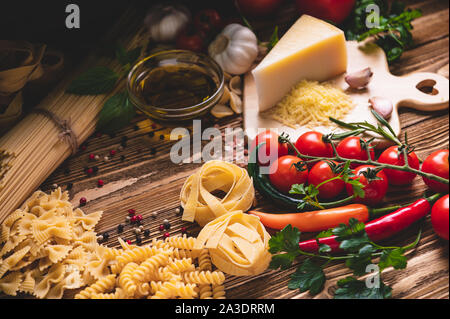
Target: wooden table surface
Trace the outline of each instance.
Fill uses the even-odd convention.
[[[97,232],[109,231],[110,237],[106,245],[118,247],[116,227],[119,223],[124,223],[128,208],[132,208],[144,216],[144,228],[151,230],[150,238],[162,238],[162,233],[158,228],[164,219],[168,219],[171,225],[170,234],[181,234],[181,227],[187,227],[189,233],[196,235],[200,228],[194,224],[181,221],[175,210],[179,207],[179,192],[184,181],[201,164],[174,164],[170,161],[169,152],[173,142],[160,139],[160,135],[169,132],[160,126],[136,130],[135,124],[145,118],[141,117],[135,119],[134,123],[113,136],[91,136],[85,144],[86,148],[68,159],[42,184],[41,189],[48,190],[55,184],[66,187],[68,183],[74,184],[69,193],[74,204],[83,196],[88,197],[88,204],[83,208],[87,213],[100,209],[105,212],[97,228]],[[417,248],[408,254],[408,269],[398,271],[388,268],[383,274],[384,281],[393,287],[393,298],[449,298],[449,272],[448,243],[439,239],[434,233],[429,218],[424,222],[423,235]],[[448,72],[449,52],[449,4],[446,0],[406,1],[413,8],[420,8],[424,15],[415,21],[413,33],[415,44],[413,48],[404,53],[401,59],[390,68],[393,74],[400,75],[416,71]],[[403,109],[400,115],[403,131],[408,133],[409,142],[416,146],[416,154],[423,159],[434,150],[449,147],[449,124],[448,111],[429,113]],[[290,269],[283,271],[267,271],[256,277],[238,277],[228,276],[225,285],[228,298],[312,298],[310,294],[286,288],[290,277],[301,258]],[[422,196],[426,188],[421,179],[417,177],[411,187],[391,187],[385,203],[407,204]],[[339,262],[327,266],[325,271],[327,282],[325,290],[314,298],[330,298],[338,280],[352,273]],[[417,229],[412,229],[388,241],[392,244],[399,245],[413,242]],[[293,11],[288,8],[276,17],[281,30],[285,30],[296,18],[291,14],[282,14]],[[93,165],[87,158],[92,153],[100,155],[101,159],[95,163],[99,169],[97,175],[89,177],[84,173],[84,168]],[[221,128],[242,126],[242,117],[236,116],[216,122]],[[259,34],[267,35],[273,30],[274,24],[254,22]],[[277,209],[257,194],[257,208]],[[131,228],[127,227],[120,236],[125,239],[136,240]],[[112,148],[118,153],[107,162],[102,159]],[[126,147],[121,151],[119,147],[125,136],[127,140]],[[97,179],[105,180],[105,186],[97,188]],[[150,217],[153,212],[159,213],[156,218]],[[144,244],[151,239],[142,238]]]

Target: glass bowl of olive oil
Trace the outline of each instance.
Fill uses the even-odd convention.
[[[185,50],[169,50],[156,53],[138,62],[131,70],[128,76],[127,85],[130,101],[141,111],[148,116],[159,121],[177,122],[199,118],[210,110],[222,97],[224,90],[224,75],[222,69],[212,58],[203,54]]]

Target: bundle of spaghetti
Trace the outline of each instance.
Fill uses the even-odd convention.
[[[20,206],[23,201],[73,152],[72,146],[81,144],[95,131],[98,115],[106,100],[123,88],[123,82],[115,90],[107,95],[88,95],[82,96],[65,93],[66,87],[80,74],[79,69],[86,70],[95,66],[102,65],[115,70],[120,70],[119,64],[116,60],[91,56],[73,75],[68,77],[59,84],[36,108],[44,111],[32,112],[7,133],[0,138],[0,222],[4,220],[8,214]],[[139,22],[128,11],[119,22],[127,26],[126,31],[128,35],[124,39],[127,49],[136,45],[136,39],[143,36],[138,33]],[[67,138],[62,139],[64,131],[58,122],[66,121],[74,136],[70,142]],[[124,33],[124,29],[115,27],[105,39],[113,39],[118,38],[119,32]]]

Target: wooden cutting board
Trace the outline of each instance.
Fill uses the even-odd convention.
[[[370,97],[377,96],[389,98],[393,102],[394,108],[389,122],[398,136],[401,132],[401,124],[399,120],[398,111],[400,107],[407,107],[422,111],[436,111],[445,109],[449,107],[449,80],[441,75],[434,73],[419,72],[399,77],[391,74],[384,51],[379,47],[371,43],[360,43],[353,41],[347,42],[348,60],[347,74],[349,73],[370,67],[373,73],[371,81],[366,89],[360,90],[350,89],[344,79],[345,73],[329,81],[335,86],[342,89],[355,101],[355,108],[342,119],[346,122],[354,122],[367,121],[373,124],[378,123],[370,111],[368,101]],[[295,128],[288,127],[275,120],[261,116],[258,110],[258,99],[254,79],[251,73],[247,73],[244,78],[243,112],[244,128],[250,140],[254,139],[258,132],[264,129],[276,129],[279,134],[283,132],[288,133],[293,141],[305,132],[313,129],[322,133],[337,132],[342,131],[331,123],[327,126],[310,127],[306,126]],[[377,139],[376,147],[383,147],[389,144],[386,140]],[[423,93],[425,87],[430,93]]]

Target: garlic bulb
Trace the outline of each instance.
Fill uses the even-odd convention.
[[[148,28],[148,30],[152,39],[157,42],[169,42],[174,40],[178,34],[187,24],[190,20],[191,16],[190,11],[185,6],[178,4],[171,5],[165,4],[159,4],[152,7],[145,18],[144,23]]]
[[[242,74],[248,71],[258,55],[258,47],[256,35],[248,28],[239,24],[228,24],[209,46],[208,49],[209,54],[222,68],[225,72],[236,75]]]

